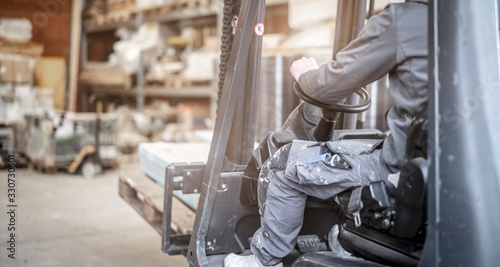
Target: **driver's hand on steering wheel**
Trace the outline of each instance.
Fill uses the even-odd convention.
[[[311,70],[317,69],[319,68],[318,64],[314,58],[310,57],[311,58],[302,57],[302,58],[293,62],[290,68],[290,73],[297,82],[301,74],[305,73]]]

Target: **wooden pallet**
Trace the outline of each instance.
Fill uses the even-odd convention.
[[[28,167],[28,159],[25,157],[21,155],[16,155],[16,168],[24,168]],[[8,169],[8,165],[4,162],[0,162],[0,169]]]
[[[119,176],[119,195],[135,209],[161,236],[162,232],[162,223],[164,195],[164,187],[146,176],[141,170],[139,165],[133,165],[121,170]],[[195,217],[195,212],[190,209],[174,196],[172,208],[172,223],[171,228],[175,234],[189,234],[192,230]]]

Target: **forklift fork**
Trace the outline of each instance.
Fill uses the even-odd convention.
[[[172,211],[173,191],[182,189],[184,194],[196,193],[200,191],[201,185],[201,180],[205,166],[204,164],[172,164],[166,167],[164,194],[164,210],[162,222],[162,251],[171,255],[186,255],[189,244],[190,234],[185,234],[173,235],[171,227],[172,215]],[[174,177],[182,176],[182,181],[174,181]]]

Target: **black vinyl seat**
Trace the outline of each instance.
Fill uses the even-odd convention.
[[[399,266],[416,266],[419,261],[425,239],[427,205],[426,201],[427,173],[427,112],[425,108],[419,115],[415,117],[409,131],[407,145],[407,154],[405,163],[402,168],[396,188],[381,181],[364,186],[361,190],[362,194],[360,198],[363,207],[360,216],[361,224],[356,222],[354,217],[349,215],[347,211],[352,192],[345,192],[337,197],[341,205],[348,216],[346,223],[342,225],[339,235],[339,240],[343,247],[350,252],[366,259],[384,264]],[[381,187],[388,190],[376,189]]]

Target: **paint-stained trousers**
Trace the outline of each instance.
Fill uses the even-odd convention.
[[[282,147],[269,159],[265,162],[259,175],[258,188],[259,211],[261,216],[261,227],[255,232],[251,244],[251,250],[264,265],[275,265],[291,252],[296,243],[299,232],[302,226],[306,200],[308,195],[322,199],[328,199],[349,188],[363,185],[371,181],[387,180],[389,172],[386,166],[380,158],[380,140],[347,140],[324,143],[297,140],[292,143]],[[334,158],[336,164],[331,164]],[[316,156],[327,154],[323,157]]]

